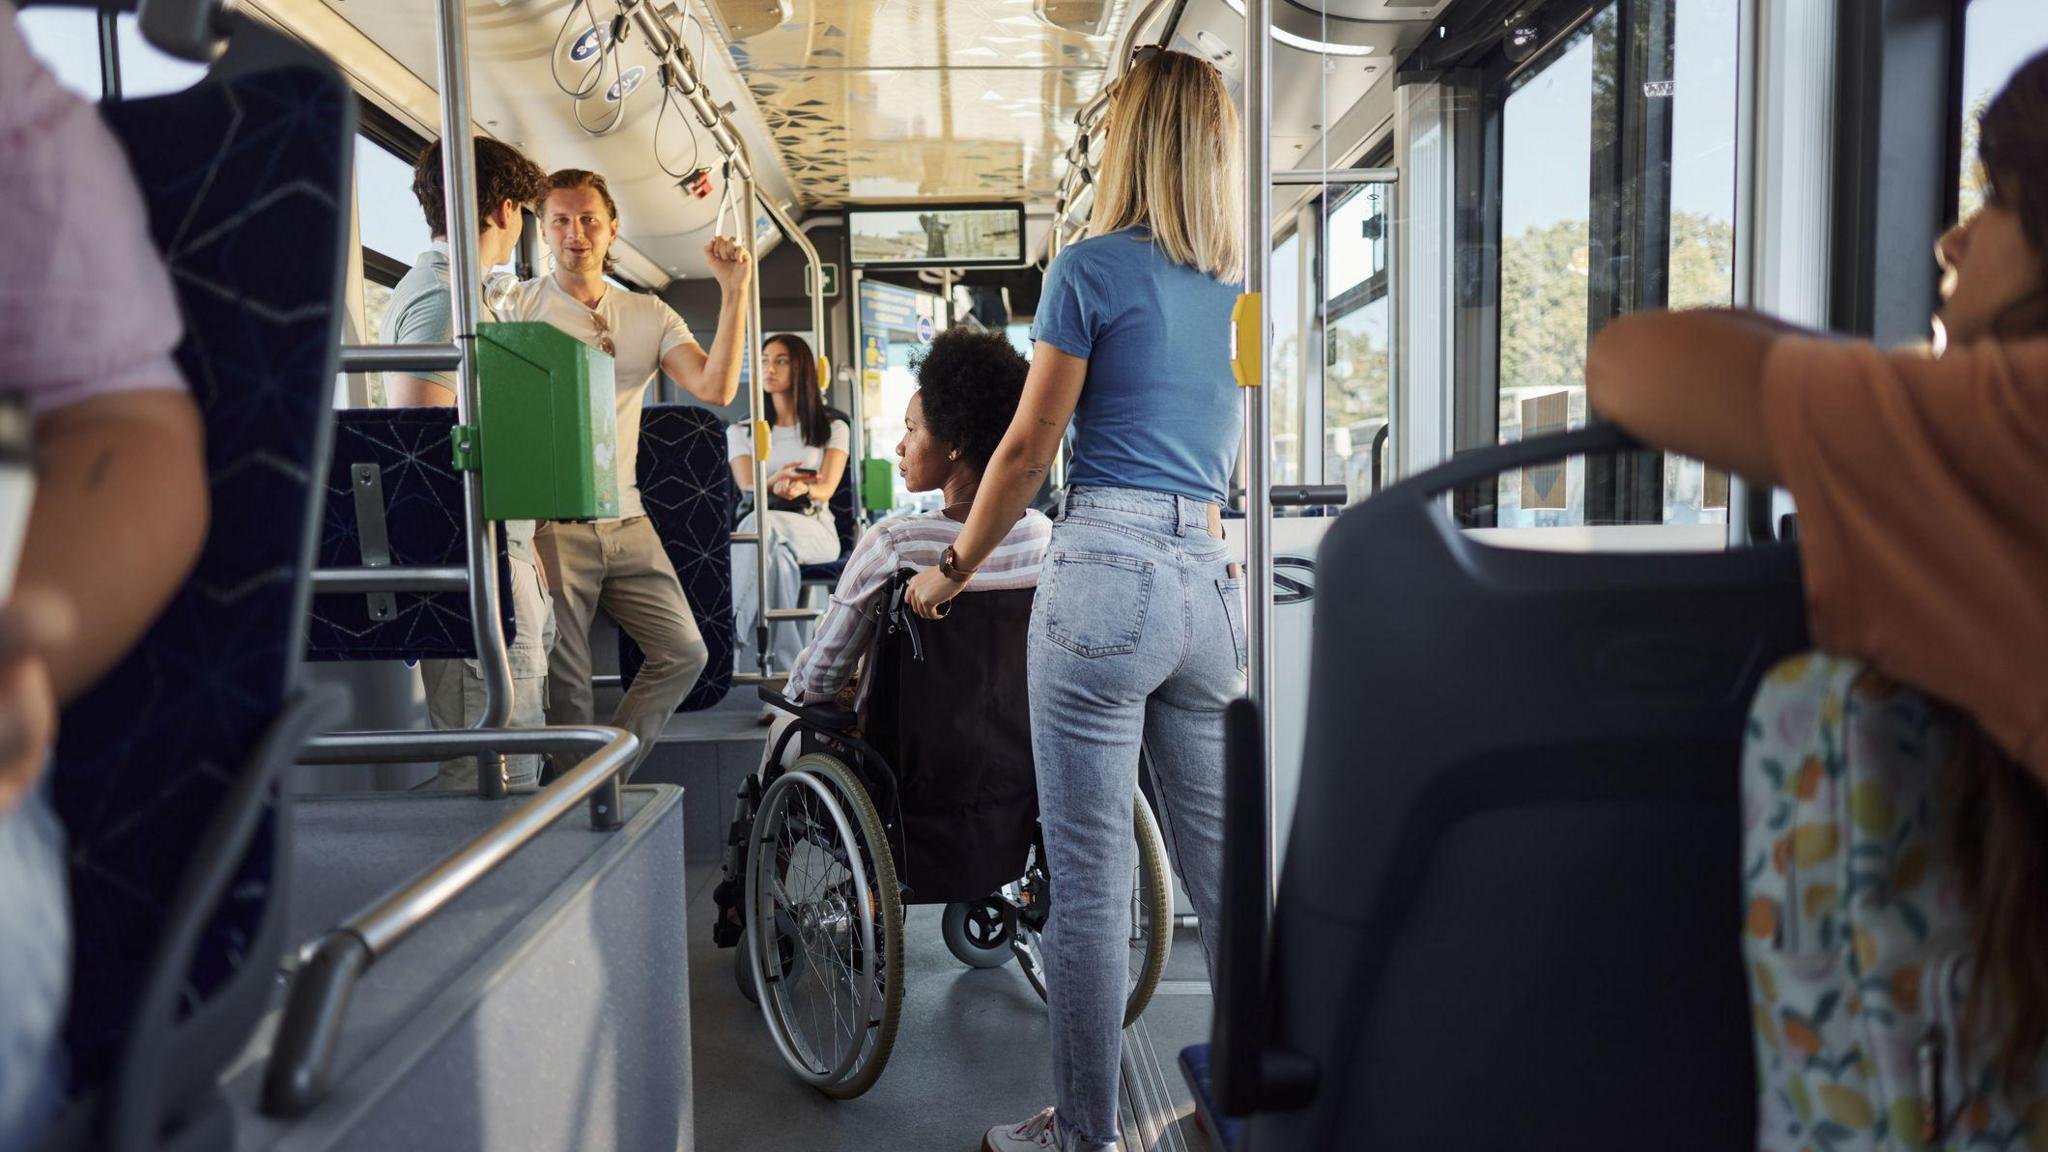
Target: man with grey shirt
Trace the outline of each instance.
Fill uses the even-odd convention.
[[[440,142],[430,145],[416,161],[413,188],[424,213],[433,242],[394,289],[381,325],[382,343],[446,345],[453,342],[452,295]],[[510,723],[519,728],[545,725],[548,662],[555,635],[553,612],[544,578],[534,554],[534,521],[506,521],[501,525],[510,562],[510,596],[514,610],[515,638],[508,650],[514,689]],[[537,202],[547,191],[546,173],[517,150],[492,138],[478,137],[474,141],[479,230],[478,274],[510,261],[522,230],[522,206]],[[437,660],[421,663],[430,716],[437,729],[465,728],[483,712],[484,689],[478,660]],[[455,406],[457,381],[452,373],[385,373],[384,382],[387,406]],[[438,783],[445,789],[474,791],[478,783],[475,757],[465,757],[442,764]],[[507,784],[516,790],[538,785],[539,756],[507,757]]]

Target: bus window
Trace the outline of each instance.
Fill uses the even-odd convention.
[[[1502,125],[1501,268],[1499,431],[1501,442],[1584,424],[1584,383],[1590,291],[1592,201],[1587,159],[1593,148],[1595,30],[1611,38],[1616,12],[1612,5],[1567,40],[1546,62],[1514,79],[1505,103]],[[1569,461],[1561,487],[1503,482],[1498,493],[1497,524],[1503,528],[1583,524],[1584,461]]]
[[[366,136],[357,135],[355,151],[355,184],[359,233],[363,247],[396,262],[401,268],[410,266],[421,252],[429,248],[430,238],[420,205],[411,192],[412,165]]]
[[[134,99],[181,91],[192,86],[206,73],[206,66],[168,55],[147,42],[140,32],[133,15],[124,13],[117,17],[117,51],[121,92],[123,99]]]
[[[1391,373],[1390,315],[1386,261],[1386,234],[1392,188],[1370,184],[1354,191],[1329,212],[1325,228],[1327,259],[1325,263],[1326,325],[1321,484],[1345,484],[1352,502],[1364,498],[1371,490],[1371,449],[1378,432],[1388,420],[1388,392]]]
[[[1735,216],[1739,30],[1738,0],[1686,0],[1677,6],[1674,49],[1670,204],[1667,288],[1670,309],[1729,307],[1734,301]],[[1726,474],[1689,458],[1665,456],[1664,523],[1726,522],[1729,487]]]
[[[1303,414],[1301,407],[1301,353],[1304,336],[1300,303],[1301,241],[1298,231],[1273,247],[1271,266],[1268,317],[1273,344],[1270,360],[1272,379],[1269,391],[1272,483],[1282,485],[1302,483],[1300,442]]]
[[[1585,357],[1591,339],[1609,320],[1637,309],[1725,307],[1734,302],[1735,202],[1740,0],[1615,0],[1529,66],[1508,75],[1501,121],[1501,236],[1498,428],[1501,442],[1580,427],[1590,419],[1584,392]],[[1659,476],[1632,463],[1603,461],[1591,476],[1584,460],[1504,479],[1497,492],[1496,523],[1503,527],[1720,522],[1726,519],[1728,479],[1692,460],[1666,455]]]
[[[2048,45],[2048,6],[2037,0],[1972,0],[1966,12],[1962,94],[1963,124],[1961,158],[1959,218],[1966,219],[1982,206],[1985,188],[1977,167],[1978,119],[1994,94],[2005,84],[2024,61]]]
[[[102,99],[102,80],[96,12],[90,9],[37,7],[22,11],[15,16],[29,46],[63,86],[93,102]]]

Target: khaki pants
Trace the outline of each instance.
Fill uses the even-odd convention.
[[[674,571],[650,522],[643,516],[613,522],[544,524],[534,539],[554,594],[558,636],[549,665],[548,721],[559,726],[594,722],[590,630],[599,606],[640,646],[646,660],[609,723],[636,734],[642,746],[628,773],[650,756],[667,720],[695,684],[708,663],[708,652]]]
[[[548,592],[542,587],[537,562],[530,549],[517,547],[509,549],[510,594],[517,633],[508,651],[513,687],[512,707],[508,723],[511,727],[536,728],[545,724],[549,654],[555,641],[555,623]],[[422,660],[420,669],[432,726],[442,730],[467,728],[483,714],[485,696],[479,660]],[[461,757],[442,763],[437,782],[440,789],[474,792],[478,786],[476,757]],[[540,756],[528,754],[506,757],[506,782],[509,787],[522,790],[538,786]]]

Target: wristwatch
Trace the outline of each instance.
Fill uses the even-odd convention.
[[[949,545],[942,554],[938,567],[944,577],[956,583],[965,584],[975,575],[977,570],[963,570],[957,566],[957,558],[954,548]]]

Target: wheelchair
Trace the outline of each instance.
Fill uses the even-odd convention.
[[[868,691],[858,713],[835,705],[795,705],[764,685],[761,698],[798,716],[768,757],[766,772],[742,784],[728,838],[716,939],[721,946],[742,945],[734,963],[740,991],[759,1006],[777,1049],[799,1077],[833,1099],[857,1098],[879,1080],[893,1047],[903,1000],[905,905],[945,904],[941,930],[951,954],[973,968],[996,968],[1014,958],[1039,997],[1045,997],[1045,930],[1055,889],[1039,836],[1027,708],[991,708],[989,701],[1023,701],[1031,589],[965,593],[941,622],[918,619],[902,601],[908,570],[895,575],[864,666]],[[1133,797],[1134,867],[1126,1027],[1140,1017],[1159,981],[1170,949],[1172,900],[1164,843],[1148,801]],[[781,764],[793,739],[799,755],[785,768]]]

